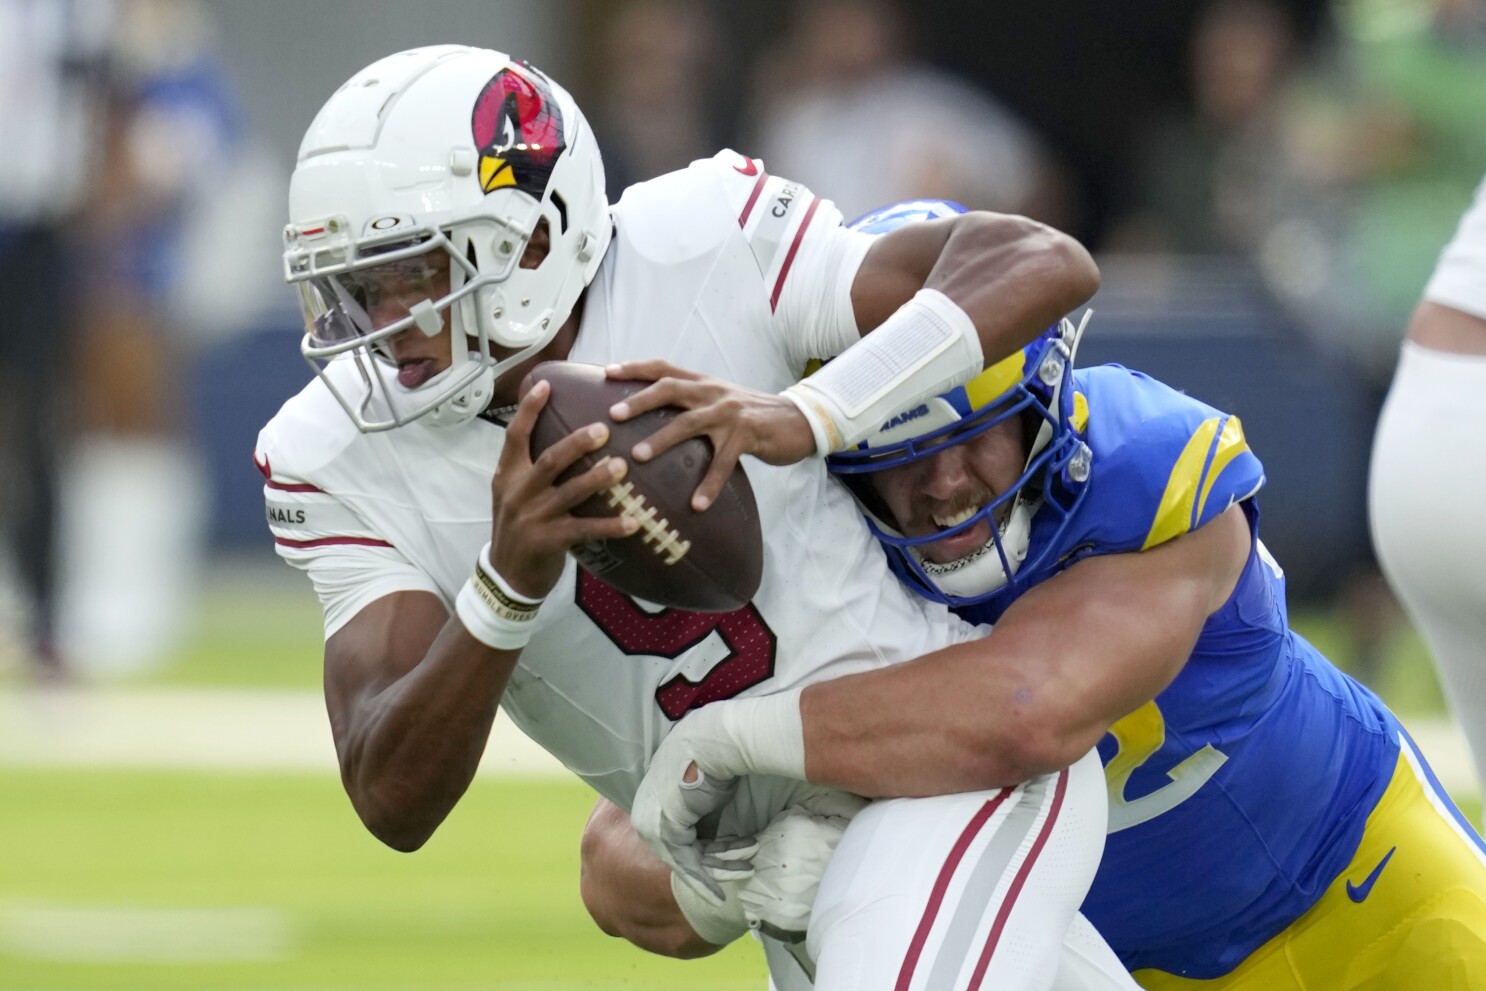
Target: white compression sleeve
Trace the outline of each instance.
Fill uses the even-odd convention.
[[[924,288],[880,326],[813,375],[783,391],[802,410],[816,435],[818,453],[823,455],[852,446],[871,435],[888,417],[918,402],[966,382],[982,369],[984,357],[976,328],[966,313],[942,292]]]

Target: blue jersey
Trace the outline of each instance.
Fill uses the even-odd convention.
[[[1252,498],[1263,482],[1262,466],[1246,444],[1239,421],[1136,372],[1110,365],[1076,371],[1075,424],[1094,453],[1088,492],[1060,534],[1055,570],[1088,555],[1140,551],[1203,525],[1237,502],[1243,506],[1254,535],[1247,563],[1232,597],[1205,623],[1191,657],[1173,683],[1152,702],[1117,722],[1099,745],[1110,791],[1110,830],[1106,850],[1083,910],[1131,970],[1153,968],[1193,978],[1220,977],[1310,908],[1354,856],[1369,812],[1387,787],[1399,757],[1398,724],[1376,696],[1340,672],[1287,624],[1284,574],[1258,541],[1258,511]],[[997,600],[960,611],[976,622],[992,621],[1008,603]]]

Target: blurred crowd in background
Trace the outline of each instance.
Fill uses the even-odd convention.
[[[188,633],[204,565],[225,552],[272,555],[250,451],[258,426],[311,375],[296,353],[299,328],[290,293],[278,280],[278,236],[296,139],[334,86],[380,54],[441,40],[491,46],[526,57],[570,87],[599,132],[613,199],[630,184],[733,146],[837,202],[848,218],[902,197],[943,196],[976,208],[1023,213],[1078,235],[1097,255],[1105,276],[1083,361],[1114,360],[1149,371],[1241,416],[1271,478],[1264,532],[1303,602],[1347,609],[1361,676],[1398,619],[1371,559],[1363,503],[1370,436],[1409,312],[1486,166],[1486,2],[1474,0],[1138,0],[1112,8],[1095,0],[937,0],[909,5],[888,0],[565,0],[540,4],[449,0],[420,4],[199,0],[0,0],[0,645],[0,660],[49,678],[127,674],[160,663]]]

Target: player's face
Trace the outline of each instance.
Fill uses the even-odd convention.
[[[450,293],[450,258],[446,252],[433,251],[423,255],[366,269],[347,278],[376,330],[409,317],[413,306],[424,300],[436,301]],[[451,329],[447,309],[440,311],[442,330],[431,338],[415,327],[391,337],[383,346],[398,369],[398,381],[406,389],[416,388],[451,366],[453,356],[447,339]],[[533,233],[520,263],[522,268],[535,268],[550,250],[550,236],[544,219]],[[492,347],[492,356],[499,360],[514,354],[516,350]]]
[[[347,278],[358,301],[366,311],[374,329],[381,329],[408,317],[413,306],[423,301],[436,302],[450,292],[450,258],[445,251],[431,251],[425,254],[362,270]],[[452,358],[449,342],[448,310],[440,311],[442,330],[431,338],[415,327],[386,340],[383,348],[397,366],[398,381],[405,388],[415,388],[450,366]]]
[[[873,481],[904,536],[924,537],[960,524],[1016,484],[1022,473],[1026,459],[1020,418],[1012,417],[965,441],[944,449],[928,458],[873,474]],[[919,547],[925,558],[936,564],[947,564],[980,550],[992,537],[990,520],[982,520],[963,533]],[[997,510],[997,525],[1002,524],[1010,506],[1009,502]]]

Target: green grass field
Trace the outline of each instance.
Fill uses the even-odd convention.
[[[764,988],[762,953],[748,939],[707,960],[682,962],[653,957],[600,933],[586,916],[577,893],[577,845],[592,796],[577,782],[479,780],[429,846],[411,856],[386,850],[363,830],[331,776],[0,770],[0,838],[0,990],[123,991],[266,989],[317,991],[472,991],[482,989],[712,988],[727,991]]]
[[[0,991],[431,991],[695,988],[760,991],[766,986],[762,952],[747,938],[712,958],[684,962],[655,957],[602,934],[587,916],[578,894],[578,841],[594,796],[579,780],[479,779],[426,847],[411,855],[390,851],[364,831],[333,775],[101,770],[33,770],[0,768]],[[213,583],[202,605],[198,634],[177,657],[135,682],[148,687],[319,688],[319,611],[304,579],[275,562],[271,571]]]
[[[427,847],[413,855],[395,854],[372,839],[357,821],[333,775],[90,769],[40,770],[0,767],[0,991],[349,991],[613,988],[764,989],[763,954],[747,939],[708,960],[681,962],[652,957],[598,932],[582,909],[577,886],[578,839],[593,797],[577,780],[480,779]],[[199,634],[180,654],[137,682],[150,687],[318,688],[320,617],[304,580],[281,568],[213,584],[203,606]],[[1391,638],[1378,689],[1405,716],[1439,714],[1442,705],[1432,669],[1417,637],[1403,629]],[[1332,613],[1305,612],[1296,626],[1346,667],[1351,663],[1347,626]],[[1479,803],[1469,801],[1466,814],[1479,817]]]

